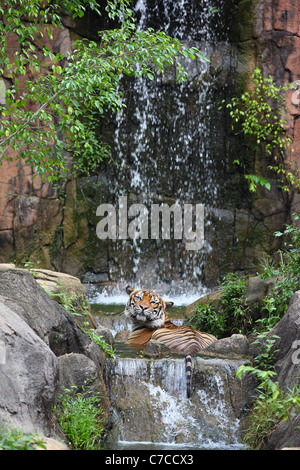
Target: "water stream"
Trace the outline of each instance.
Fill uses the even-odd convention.
[[[235,377],[238,367],[245,362],[245,358],[220,358],[202,354],[193,359],[193,382],[191,399],[186,399],[186,387],[184,358],[173,354],[160,358],[148,358],[143,356],[139,350],[120,342],[115,342],[116,358],[107,357],[105,365],[105,379],[111,399],[110,428],[104,443],[104,448],[116,450],[152,449],[243,449],[240,439],[240,420],[248,399],[247,387]],[[122,314],[125,305],[94,305],[93,310],[98,326],[109,328],[114,336],[124,328],[131,329],[130,325]],[[184,307],[176,309],[171,319],[178,324],[184,322]]]
[[[158,238],[153,238],[150,230],[152,221],[148,219],[147,237],[140,226],[140,235],[135,238],[117,239],[109,243],[109,257],[108,261],[109,279],[115,282],[117,291],[123,281],[139,286],[146,284],[167,293],[181,295],[187,291],[196,298],[201,297],[206,257],[212,250],[211,241],[215,228],[213,218],[219,220],[226,196],[226,132],[223,114],[219,113],[216,104],[224,84],[216,72],[218,61],[226,62],[225,50],[229,25],[228,13],[224,13],[225,0],[219,1],[217,10],[214,0],[195,1],[191,0],[138,0],[135,5],[138,31],[150,27],[178,38],[188,47],[197,46],[211,62],[197,58],[193,61],[183,60],[189,74],[188,80],[180,85],[175,81],[176,70],[172,68],[152,81],[146,78],[129,79],[124,76],[120,83],[126,105],[105,128],[104,134],[112,148],[112,157],[116,165],[108,165],[105,177],[106,185],[104,202],[113,204],[119,217],[122,197],[126,197],[128,209],[135,204],[143,205],[148,211],[148,218],[151,219],[151,205],[164,203],[171,207],[175,202],[183,208],[185,204],[202,204],[205,208],[205,227],[204,246],[197,250],[187,250],[184,228],[180,239],[175,237],[172,215],[170,237],[165,239],[161,232]],[[128,226],[132,220],[132,214],[128,218]]]
[[[216,113],[216,90],[222,89],[226,80],[224,69],[229,74],[227,43],[227,34],[230,23],[228,15],[230,1],[218,1],[216,10],[214,0],[138,0],[135,4],[138,29],[153,28],[178,38],[189,47],[194,46],[213,61],[197,60],[185,63],[189,73],[188,81],[180,86],[174,79],[176,71],[172,68],[163,76],[151,81],[145,78],[129,80],[125,77],[120,84],[126,105],[106,130],[106,136],[112,144],[113,159],[116,164],[107,168],[104,202],[111,202],[116,208],[124,195],[128,206],[142,204],[149,209],[152,203],[205,205],[205,230],[204,245],[201,250],[192,251],[186,250],[184,238],[174,238],[174,226],[169,239],[157,238],[146,237],[119,239],[109,242],[109,283],[88,293],[99,326],[109,328],[114,336],[124,328],[131,328],[121,315],[128,298],[124,289],[130,282],[135,288],[146,287],[155,290],[167,300],[172,300],[178,308],[177,313],[173,308],[171,318],[179,322],[184,321],[182,307],[198,299],[207,292],[203,280],[206,257],[212,250],[213,216],[219,221],[226,197],[226,131],[222,116]],[[116,358],[106,360],[106,382],[111,398],[111,426],[104,445],[108,449],[189,449],[240,449],[239,426],[243,407],[247,400],[247,391],[235,377],[236,370],[244,361],[197,355],[193,364],[193,392],[190,400],[186,400],[185,366],[183,357],[170,356],[159,359],[144,358],[139,351],[116,342]],[[224,64],[222,82],[217,72],[220,63]],[[229,230],[232,238],[232,225]]]
[[[231,404],[232,397],[227,384],[232,381],[238,366],[244,362],[196,357],[193,370],[195,387],[191,400],[186,399],[184,359],[180,358],[147,359],[138,357],[123,357],[124,351],[119,357],[107,364],[107,380],[112,398],[112,427],[106,439],[105,447],[112,449],[130,449],[134,448],[147,449],[163,448],[218,449],[243,449],[239,439],[239,420]]]

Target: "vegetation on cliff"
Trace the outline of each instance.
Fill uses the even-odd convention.
[[[268,260],[263,264],[260,276],[264,279],[277,279],[274,287],[260,305],[249,303],[246,297],[246,288],[248,277],[230,273],[226,275],[221,285],[222,293],[217,302],[210,301],[198,306],[194,316],[190,319],[190,323],[197,329],[210,332],[220,338],[236,333],[249,334],[253,332],[263,333],[269,331],[283,316],[294,293],[300,289],[300,229],[295,225],[287,225],[284,231],[275,233],[275,237],[284,237],[284,249],[277,252],[277,262]],[[300,217],[295,215],[296,222]]]
[[[247,144],[255,151],[260,150],[262,155],[268,163],[268,168],[274,171],[277,176],[278,183],[284,191],[289,191],[291,187],[295,187],[300,188],[299,170],[297,169],[297,165],[293,160],[292,155],[294,151],[292,137],[287,133],[288,125],[288,116],[286,102],[286,93],[295,87],[293,83],[277,86],[271,76],[264,77],[261,70],[257,66],[252,75],[252,89],[243,93],[238,97],[234,97],[229,103],[223,100],[222,105],[226,105],[229,110],[232,121],[232,128],[236,134],[242,134],[246,140]],[[255,192],[258,184],[270,189],[270,185],[269,181],[256,172],[255,174],[247,174],[247,165],[242,156],[237,156],[234,162],[242,167],[245,172],[245,177],[248,181],[250,191]]]
[[[242,366],[237,370],[237,377],[241,378],[246,373],[254,375],[258,379],[257,395],[249,415],[246,419],[243,440],[246,445],[254,449],[265,449],[268,445],[268,441],[275,430],[280,424],[287,422],[293,431],[297,428],[295,422],[299,419],[300,405],[299,393],[300,389],[299,383],[290,389],[283,390],[276,379],[277,374],[273,367],[276,362],[276,341],[278,337],[270,332],[284,315],[294,293],[300,289],[300,230],[294,225],[287,225],[284,231],[274,233],[278,237],[284,237],[284,249],[278,252],[278,262],[265,262],[261,276],[265,279],[276,279],[274,287],[259,305],[248,304],[246,296],[247,277],[233,274],[227,275],[222,284],[222,293],[220,299],[216,302],[211,301],[198,306],[195,314],[190,321],[196,328],[211,332],[219,338],[238,332],[245,334],[256,333],[256,345],[260,351],[254,358],[252,365]],[[300,218],[296,215],[296,221]]]
[[[119,81],[122,75],[145,76],[152,80],[156,73],[163,73],[168,66],[176,63],[177,79],[182,82],[188,74],[179,62],[180,57],[191,58],[204,56],[195,48],[185,48],[181,42],[168,36],[163,32],[155,32],[151,29],[137,31],[129,0],[107,0],[105,8],[99,6],[97,0],[57,0],[48,4],[31,0],[5,0],[0,8],[3,20],[0,24],[0,40],[3,47],[0,53],[0,73],[10,85],[5,91],[5,105],[0,126],[0,162],[5,158],[9,147],[16,151],[16,157],[34,166],[37,174],[45,175],[48,171],[48,179],[52,181],[59,178],[66,169],[66,155],[69,150],[77,159],[77,171],[88,170],[109,155],[109,148],[96,137],[100,116],[107,110],[119,111],[122,105]],[[111,29],[100,31],[97,40],[77,39],[68,52],[54,54],[47,45],[54,38],[66,15],[75,19],[83,16],[90,8],[95,16],[104,15]]]

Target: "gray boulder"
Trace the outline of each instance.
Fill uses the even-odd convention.
[[[245,335],[237,334],[233,334],[232,336],[221,339],[213,343],[204,350],[210,352],[217,354],[228,355],[236,354],[234,355],[249,355],[249,343]]]
[[[276,285],[278,279],[274,278],[265,280],[259,277],[251,277],[247,280],[245,298],[249,305],[250,304],[261,303],[263,300],[271,291]]]
[[[58,379],[58,360],[51,350],[26,323],[22,318],[0,301],[0,340],[1,344],[0,371],[0,427],[21,427],[26,432],[47,434],[51,433],[51,411]]]
[[[0,294],[3,304],[18,314],[49,347],[57,357],[72,352],[88,355],[94,362],[102,366],[105,356],[103,352],[76,323],[73,315],[52,299],[36,281],[28,271],[21,269],[11,269],[0,273]]]
[[[103,339],[108,345],[112,346],[114,343],[114,338],[111,332],[108,328],[98,328],[94,330],[94,333],[100,337],[100,339]]]
[[[64,389],[72,389],[73,386],[75,392],[82,393],[97,393],[100,398],[101,396],[101,405],[103,412],[102,418],[104,422],[108,418],[108,414],[110,403],[106,390],[106,387],[103,380],[102,370],[100,370],[92,360],[83,354],[73,353],[75,354],[66,354],[58,358],[59,364],[58,370],[59,372],[59,392],[64,393]]]
[[[276,427],[269,437],[268,442],[268,449],[271,450],[289,449],[293,449],[295,448],[300,449],[300,413],[290,419],[282,422],[278,425]]]
[[[276,334],[279,338],[274,342],[274,348],[278,350],[276,357],[275,371],[276,371],[280,388],[284,389],[293,388],[296,384],[300,384],[300,291],[298,291],[293,295],[288,308],[284,316],[270,332],[270,337]]]
[[[170,353],[170,349],[164,344],[158,341],[154,340],[150,340],[147,344],[145,348],[143,353],[145,357],[160,357],[166,354]]]
[[[107,417],[109,402],[103,378],[103,367],[106,353],[76,324],[74,317],[47,294],[27,270],[8,268],[0,270],[0,427],[11,428],[21,428],[26,432],[38,433],[45,436],[60,437],[52,430],[53,422],[52,409],[57,392],[64,386],[82,385],[86,379],[90,380],[91,389],[101,393],[102,398],[101,405]]]
[[[69,389],[74,386],[76,387],[77,391],[81,392],[84,386],[90,381],[94,381],[98,375],[98,371],[96,366],[94,362],[90,359],[82,354],[75,353],[73,354],[66,354],[59,357],[59,386],[62,392],[64,387],[65,388]]]

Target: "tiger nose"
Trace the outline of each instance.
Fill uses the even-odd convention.
[[[147,309],[147,306],[145,305],[140,304],[140,307],[143,311]]]

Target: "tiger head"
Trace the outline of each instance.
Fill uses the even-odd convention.
[[[125,316],[132,319],[135,323],[139,323],[144,326],[153,329],[160,328],[164,326],[167,316],[165,310],[173,305],[173,302],[165,301],[161,296],[154,292],[146,289],[135,289],[130,286],[127,286],[126,291],[129,295],[129,299],[125,309]]]

